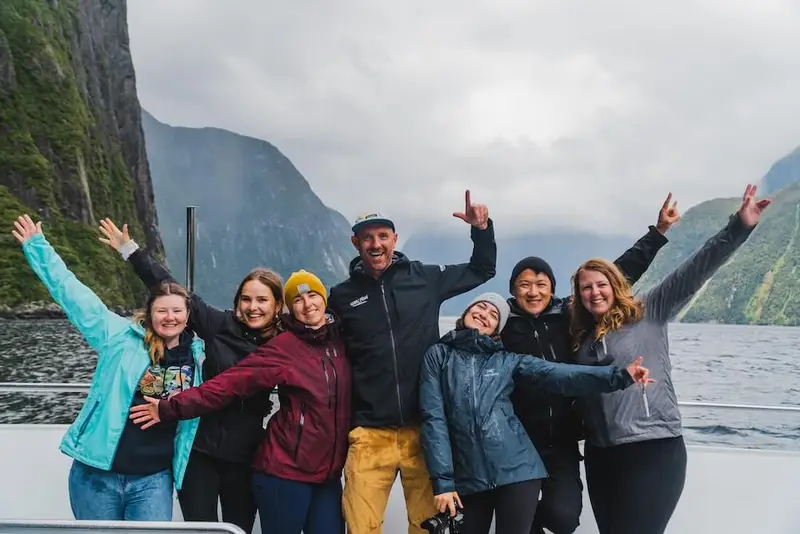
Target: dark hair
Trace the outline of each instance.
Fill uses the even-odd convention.
[[[134,311],[133,320],[141,325],[145,330],[144,341],[151,359],[151,363],[155,365],[163,359],[165,350],[165,346],[164,339],[153,330],[151,313],[153,304],[156,299],[163,296],[176,295],[184,299],[188,311],[190,298],[189,292],[181,285],[175,282],[162,282],[162,283],[150,289],[148,298],[144,308]]]
[[[280,316],[284,304],[283,283],[281,276],[274,271],[270,269],[262,267],[256,267],[247,274],[240,283],[238,287],[233,300],[234,308],[234,312],[238,320],[242,321],[239,316],[238,307],[244,285],[248,282],[254,280],[259,282],[270,289],[277,303],[275,316],[271,322],[262,330],[261,334],[263,338],[268,339],[275,336],[282,330]]]

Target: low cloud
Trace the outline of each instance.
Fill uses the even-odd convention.
[[[449,215],[463,208],[463,189],[471,188],[474,201],[488,204],[499,231],[508,234],[562,226],[626,234],[653,222],[663,199],[671,189],[683,210],[710,197],[740,195],[748,181],[758,181],[774,161],[800,144],[800,78],[796,74],[800,65],[800,6],[787,1],[687,0],[657,4],[629,0],[523,3],[507,1],[439,2],[283,2],[196,0],[147,1],[129,1],[129,24],[141,104],[162,121],[184,126],[216,126],[267,140],[282,150],[298,167],[324,202],[352,220],[359,212],[379,210],[395,217],[404,235],[430,227],[458,230],[463,223]]]

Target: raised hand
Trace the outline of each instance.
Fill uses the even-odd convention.
[[[643,357],[639,356],[634,362],[627,366],[627,370],[636,383],[644,385],[655,382],[655,380],[649,378],[649,369],[642,366]]]
[[[120,247],[130,240],[127,224],[124,224],[121,231],[110,218],[101,219],[99,230],[106,237],[99,237],[99,241],[110,246],[119,252]]]
[[[771,204],[771,199],[756,200],[756,194],[757,186],[748,183],[744,194],[741,207],[738,211],[739,216],[745,226],[749,228],[753,227],[759,222],[761,214]]]
[[[26,214],[18,217],[14,224],[15,229],[10,233],[17,239],[20,244],[22,244],[35,234],[42,233],[41,226],[41,221],[34,223],[32,219]]]
[[[672,194],[670,191],[659,212],[656,228],[660,233],[665,234],[669,229],[673,225],[681,218],[677,208],[677,201],[671,202],[672,198]]]
[[[461,219],[475,227],[484,230],[488,227],[488,208],[482,204],[471,204],[470,191],[466,189],[465,198],[465,212],[454,212],[453,216]]]
[[[158,406],[161,400],[151,397],[144,397],[144,399],[147,403],[131,407],[129,417],[135,424],[140,425],[141,429],[144,430],[160,422],[160,417],[158,411]]]

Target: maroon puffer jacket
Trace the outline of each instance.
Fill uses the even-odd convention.
[[[334,321],[317,330],[311,330],[288,315],[283,317],[286,330],[236,364],[199,386],[182,392],[168,400],[159,403],[159,415],[162,421],[194,418],[220,409],[232,402],[279,386],[280,410],[269,420],[265,434],[252,462],[256,471],[291,480],[317,483],[340,477],[346,458],[351,417],[351,367],[346,357],[338,323]]]

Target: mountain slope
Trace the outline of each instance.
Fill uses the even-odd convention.
[[[773,202],[748,240],[727,263],[722,267],[682,312],[680,319],[687,322],[714,322],[742,324],[800,325],[800,291],[797,286],[800,279],[800,243],[797,238],[800,227],[800,184],[794,183],[782,189],[772,196]],[[725,225],[729,215],[737,210],[741,202],[740,198],[728,199],[717,199],[700,204],[687,211],[668,236],[671,242],[664,248],[636,289],[650,288],[683,261],[707,239]]]
[[[30,310],[48,305],[52,301],[29,268],[15,240],[10,235],[13,220],[24,211],[42,221],[45,234],[77,276],[99,294],[107,304],[130,308],[142,302],[144,288],[117,256],[97,241],[97,219],[107,216],[128,221],[134,235],[158,255],[163,255],[141,126],[134,71],[129,49],[125,0],[62,0],[58,1],[2,0],[0,7],[0,315],[13,316],[23,307]]]
[[[347,277],[349,260],[356,254],[350,242],[350,226],[342,215],[324,205],[301,174],[277,148],[267,142],[215,128],[190,128],[167,126],[144,111],[143,120],[160,221],[159,227],[165,243],[168,264],[174,275],[183,282],[185,275],[185,205],[195,205],[198,228],[196,239],[195,291],[213,305],[220,307],[232,307],[232,298],[241,279],[255,266],[265,266],[274,269],[285,279],[294,271],[302,268],[315,273],[329,286]]]

